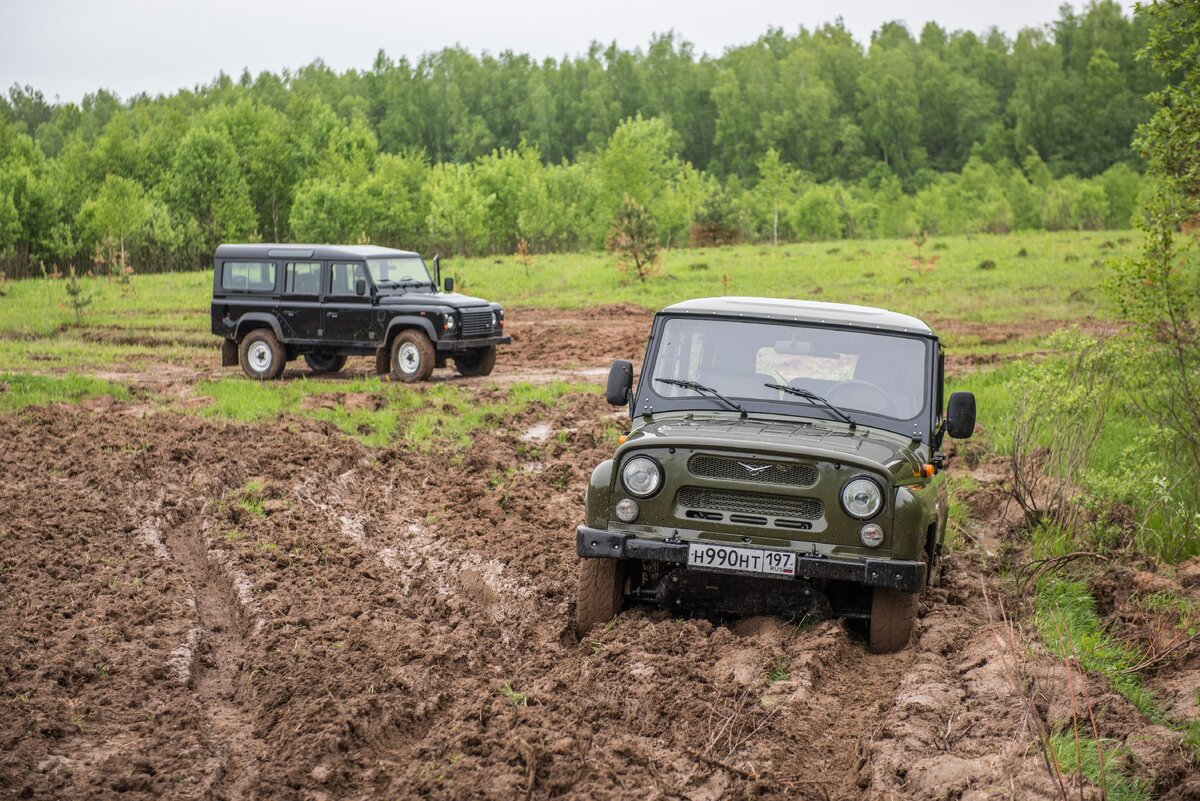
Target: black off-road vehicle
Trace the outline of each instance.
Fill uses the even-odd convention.
[[[277,379],[288,361],[302,356],[313,373],[337,373],[351,355],[375,356],[377,372],[405,382],[422,381],[451,357],[460,375],[488,375],[496,363],[496,346],[512,342],[503,332],[504,312],[500,305],[453,292],[453,279],[447,278],[442,292],[437,258],[433,277],[418,253],[371,246],[253,244],[223,244],[216,249],[211,314],[213,333],[222,337],[222,366],[240,365],[247,376],[260,380]]]
[[[580,634],[610,619],[629,602],[738,614],[772,613],[817,619],[833,615],[866,620],[869,648],[880,653],[904,648],[913,628],[919,594],[937,580],[947,517],[943,437],[969,437],[975,426],[975,396],[963,391],[944,398],[944,350],[928,326],[916,318],[875,308],[766,298],[707,298],[675,304],[656,315],[638,384],[633,383],[633,363],[621,359],[612,366],[606,395],[610,403],[630,406],[631,430],[613,454],[593,471],[586,496],[585,523],[577,528],[576,550],[581,558],[576,616]]]

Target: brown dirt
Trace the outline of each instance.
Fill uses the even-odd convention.
[[[1024,662],[998,626],[998,592],[983,548],[953,559],[944,584],[926,603],[913,646],[896,655],[871,656],[854,628],[832,621],[806,629],[772,617],[717,623],[635,608],[578,643],[571,628],[576,568],[573,530],[590,466],[611,453],[604,432],[612,411],[595,396],[577,396],[554,409],[534,408],[484,433],[461,455],[366,449],[320,421],[292,418],[257,426],[225,424],[156,409],[137,402],[33,409],[0,418],[7,435],[0,469],[0,796],[23,798],[347,799],[364,797],[474,799],[587,798],[960,799],[1058,797],[1031,730],[1032,718],[1062,707],[1052,662]],[[648,317],[641,309],[601,313],[614,343],[604,353],[550,347],[589,313],[559,313],[534,325],[513,314],[512,368],[569,371],[640,351]],[[1161,739],[1143,749],[1167,792],[1182,793],[1189,776]],[[1116,701],[1104,701],[1123,738],[1145,738],[1148,725]],[[987,501],[977,523],[1003,539],[997,504]],[[261,514],[242,500],[250,480],[261,486]],[[486,399],[492,384],[475,378],[462,384]],[[190,381],[182,373],[167,384],[182,396]]]

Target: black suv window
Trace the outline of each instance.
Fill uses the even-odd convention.
[[[285,279],[284,292],[288,294],[317,296],[320,290],[320,276],[321,266],[319,262],[288,262],[285,266]]]
[[[275,289],[276,279],[276,264],[272,262],[225,262],[222,271],[222,288],[231,291],[256,292],[270,292]]]
[[[357,280],[367,280],[366,269],[363,263],[332,263],[331,268],[331,295],[355,295],[356,284]]]

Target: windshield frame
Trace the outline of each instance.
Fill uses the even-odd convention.
[[[855,326],[756,317],[752,318],[717,314],[658,314],[656,318],[630,406],[631,420],[641,416],[672,412],[700,412],[734,416],[739,414],[718,401],[698,393],[679,396],[668,396],[658,393],[654,383],[654,370],[665,335],[665,327],[671,320],[723,320],[730,324],[745,323],[778,325],[787,329],[806,328],[915,340],[924,346],[922,387],[923,391],[922,408],[911,418],[899,419],[859,410],[846,410],[861,428],[877,428],[931,445],[940,411],[936,408],[936,362],[941,348],[937,336]],[[751,417],[768,415],[803,419],[809,422],[830,423],[839,428],[848,425],[826,406],[785,394],[782,400],[731,396],[746,409]]]
[[[382,282],[386,282],[393,279],[381,279],[377,274],[376,262],[414,261],[419,265],[425,276],[424,281],[415,275],[410,281],[421,281],[422,286],[427,285],[431,287],[435,287],[432,276],[422,257],[418,255],[410,256],[384,256],[365,258],[365,262],[367,271],[371,281],[376,288],[380,287]]]

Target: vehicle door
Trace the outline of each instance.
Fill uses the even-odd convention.
[[[325,340],[342,344],[372,344],[374,340],[372,327],[373,299],[373,289],[364,262],[331,262],[329,271],[330,283],[323,303]],[[357,290],[360,280],[366,289],[360,296]]]
[[[321,273],[321,261],[286,261],[284,271],[284,282],[279,317],[286,337],[297,341],[316,340],[322,336]]]

